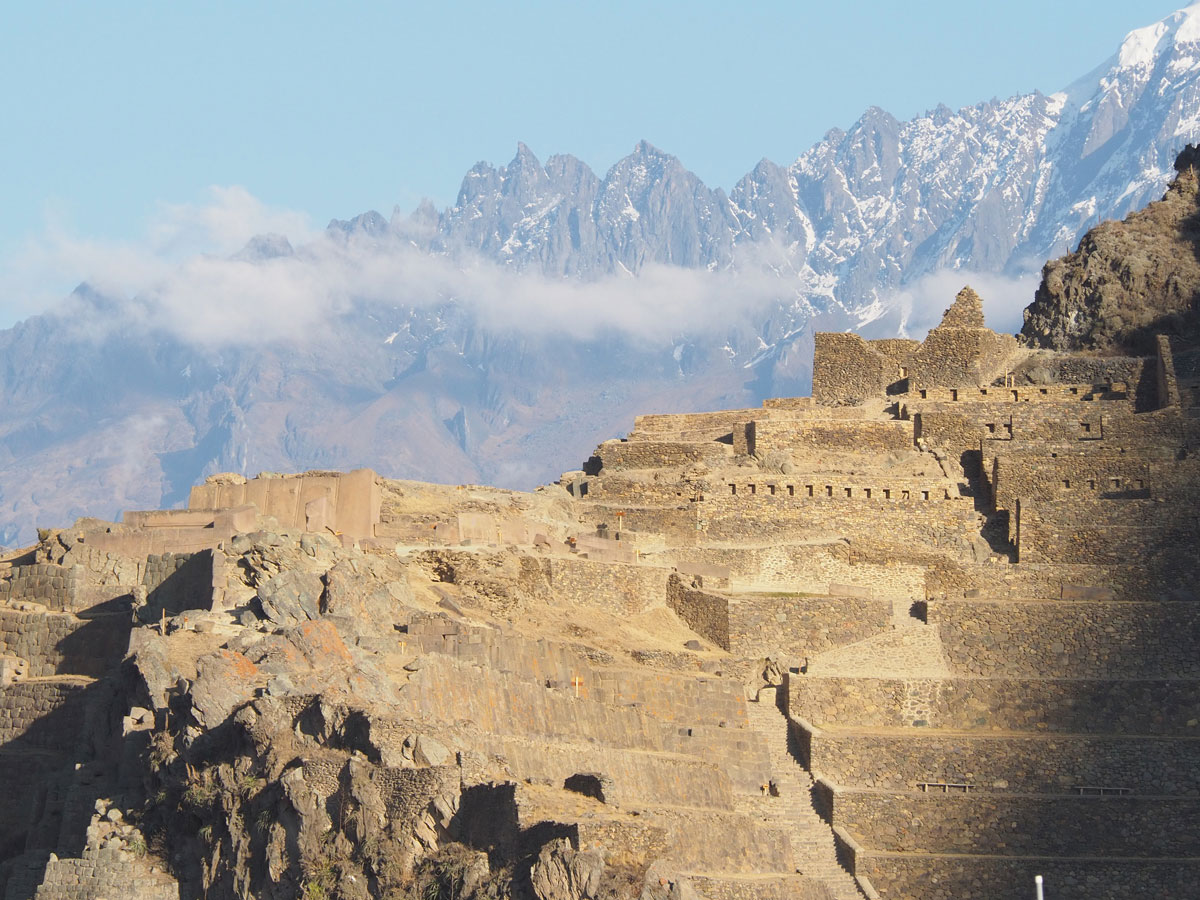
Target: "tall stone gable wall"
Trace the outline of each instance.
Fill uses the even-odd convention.
[[[909,376],[910,385],[915,389],[980,387],[988,385],[1004,374],[1006,362],[1017,348],[1016,339],[1010,335],[1000,335],[984,328],[940,328],[932,330],[912,360]]]
[[[890,358],[858,335],[850,333],[817,333],[814,340],[813,381],[813,397],[816,403],[823,405],[848,404],[854,405],[885,393],[888,386],[900,378],[899,366]]]

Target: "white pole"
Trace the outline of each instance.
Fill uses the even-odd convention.
[[[1036,894],[1037,900],[1044,900],[1043,889],[1043,875],[1036,875],[1035,878]]]

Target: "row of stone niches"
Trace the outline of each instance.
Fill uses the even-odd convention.
[[[943,486],[916,489],[910,488],[884,488],[852,485],[812,484],[796,485],[771,483],[728,483],[730,496],[776,496],[806,499],[855,499],[874,499],[908,501],[913,500],[927,501],[956,499],[948,488]]]
[[[1117,382],[1110,385],[1085,386],[1081,385],[1061,385],[1052,390],[1046,386],[1033,389],[1006,388],[946,389],[921,389],[916,392],[921,400],[948,400],[952,402],[971,400],[996,402],[1000,401],[1023,402],[1062,399],[1079,399],[1083,401],[1093,401],[1098,397],[1111,400],[1124,400],[1127,394],[1127,383]]]

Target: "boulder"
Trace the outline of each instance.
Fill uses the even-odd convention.
[[[606,866],[599,850],[575,851],[566,838],[559,838],[543,846],[530,872],[530,880],[536,900],[586,900],[597,897]]]
[[[291,626],[304,621],[318,618],[320,614],[320,601],[324,586],[319,577],[308,572],[290,569],[268,579],[258,587],[258,598],[264,614],[267,619],[280,626]]]

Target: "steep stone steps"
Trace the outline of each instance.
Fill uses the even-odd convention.
[[[763,690],[758,703],[747,703],[747,713],[751,729],[761,735],[767,746],[771,764],[773,787],[771,794],[739,799],[739,807],[770,820],[787,822],[795,856],[796,867],[799,872],[818,878],[827,886],[834,900],[859,900],[863,896],[852,876],[838,862],[832,829],[818,816],[812,801],[813,780],[810,774],[800,766],[789,750],[787,721],[774,704],[774,691]]]

